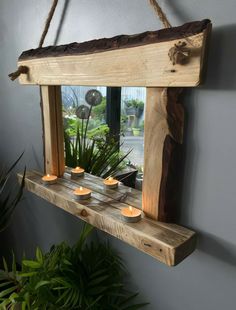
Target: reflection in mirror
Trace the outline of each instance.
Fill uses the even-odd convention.
[[[71,86],[62,86],[63,117],[64,123],[65,147],[65,158],[66,166],[71,167],[82,167],[87,172],[103,178],[114,177],[126,185],[141,190],[142,188],[142,180],[144,149],[144,139],[143,135],[144,127],[144,112],[146,93],[146,88],[126,87],[120,88],[116,87],[110,88],[103,87]]]

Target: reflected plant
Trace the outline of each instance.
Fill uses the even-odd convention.
[[[101,94],[96,90],[91,90],[86,94],[87,102],[90,106],[88,107],[83,105],[78,107],[76,115],[77,115],[78,119],[65,119],[65,126],[64,134],[65,142],[65,153],[66,165],[70,167],[80,166],[84,168],[86,172],[105,178],[116,173],[118,171],[122,170],[125,166],[124,161],[130,152],[123,154],[118,151],[120,147],[119,143],[109,135],[109,128],[105,123],[95,128],[90,129],[90,123],[93,119],[91,117],[94,108],[98,108],[102,101],[103,100]]]

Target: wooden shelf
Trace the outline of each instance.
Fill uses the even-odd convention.
[[[175,266],[194,251],[196,243],[196,236],[195,232],[183,227],[173,224],[159,222],[143,217],[139,223],[129,223],[123,222],[120,213],[121,208],[131,205],[137,208],[141,208],[141,192],[122,185],[116,190],[106,190],[103,185],[103,179],[87,174],[84,177],[77,180],[71,180],[69,170],[67,170],[62,178],[59,178],[57,183],[52,185],[46,186],[41,181],[42,174],[35,171],[30,171],[26,173],[25,184],[26,189],[69,213],[123,241],[133,246],[141,251],[170,266]],[[92,197],[88,200],[78,202],[73,199],[72,191],[79,186],[87,187],[92,190]],[[22,180],[22,174],[18,174],[18,179]]]

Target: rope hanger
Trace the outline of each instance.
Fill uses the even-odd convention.
[[[58,4],[58,0],[53,0],[51,7],[48,13],[46,21],[39,41],[38,48],[41,48],[43,45],[48,32],[50,27],[51,22]],[[148,0],[150,4],[154,11],[155,12],[165,28],[170,28],[172,27],[170,23],[165,14],[156,0]],[[17,70],[15,72],[8,74],[9,78],[13,81],[18,78],[21,74],[27,74],[28,72],[28,67],[24,66],[19,66]]]

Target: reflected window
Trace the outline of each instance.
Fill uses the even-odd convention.
[[[114,87],[62,86],[62,95],[65,143],[65,155],[66,165],[70,167],[81,166],[89,173],[103,177],[112,175],[117,177],[127,185],[135,187],[135,179],[138,172],[142,172],[144,152],[144,113],[146,93],[146,88],[124,87]]]
[[[144,155],[144,114],[146,95],[146,88],[138,87],[122,87],[121,92],[121,146],[122,150],[126,151],[130,148],[132,148],[132,151],[128,157],[131,163],[141,169],[143,165]]]

